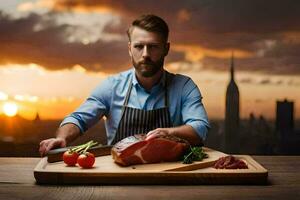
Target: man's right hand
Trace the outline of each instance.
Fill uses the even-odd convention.
[[[62,138],[49,138],[51,139],[47,139],[40,142],[39,153],[40,151],[41,156],[45,156],[51,149],[58,148],[66,147],[66,140]]]
[[[80,130],[78,126],[74,124],[70,123],[68,123],[58,128],[55,135],[56,135],[56,138],[52,138],[41,141],[40,144],[39,153],[40,151],[41,156],[45,156],[51,149],[58,148],[66,147],[67,143],[71,142],[77,138],[80,134]]]

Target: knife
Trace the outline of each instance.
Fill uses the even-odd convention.
[[[64,152],[71,148],[75,147],[74,146],[71,146],[67,147],[50,150],[47,155],[47,161],[50,163],[61,161],[63,160],[62,157]],[[111,153],[111,151],[112,145],[103,145],[99,144],[99,145],[93,147],[88,150],[89,152],[94,154],[96,157],[99,156],[110,155]]]

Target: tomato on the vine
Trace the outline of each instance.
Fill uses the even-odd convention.
[[[94,154],[90,153],[91,152],[87,152],[85,153],[84,153],[80,155],[79,156],[77,159],[77,163],[83,168],[92,168],[95,162],[95,158]]]
[[[76,165],[78,156],[79,156],[77,152],[72,152],[74,151],[67,150],[65,153],[64,151],[63,158],[64,163],[68,165],[69,166],[74,166]]]

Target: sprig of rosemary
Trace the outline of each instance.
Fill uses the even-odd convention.
[[[203,160],[203,159],[208,157],[209,156],[205,153],[203,151],[202,147],[198,146],[192,147],[190,145],[190,148],[188,152],[183,156],[183,164],[190,164],[194,162],[195,161],[199,161]]]

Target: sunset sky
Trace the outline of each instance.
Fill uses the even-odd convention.
[[[287,99],[295,103],[295,117],[300,119],[300,1],[294,0],[191,0],[187,1],[177,0],[148,1],[128,0],[117,1],[107,0],[37,0],[33,1],[21,0],[2,0],[0,6],[0,113],[3,113],[2,105],[8,102],[14,102],[18,107],[18,114],[28,119],[33,119],[38,111],[41,119],[60,119],[79,106],[95,86],[105,79],[109,75],[131,68],[127,47],[126,31],[131,21],[142,14],[149,13],[157,14],[166,20],[169,25],[171,49],[165,64],[166,69],[174,73],[180,73],[190,76],[200,88],[209,118],[224,118],[225,94],[229,78],[230,57],[233,50],[235,57],[235,78],[240,90],[241,112],[241,118],[247,118],[252,111],[257,116],[262,115],[269,119],[275,119],[276,100]]]

